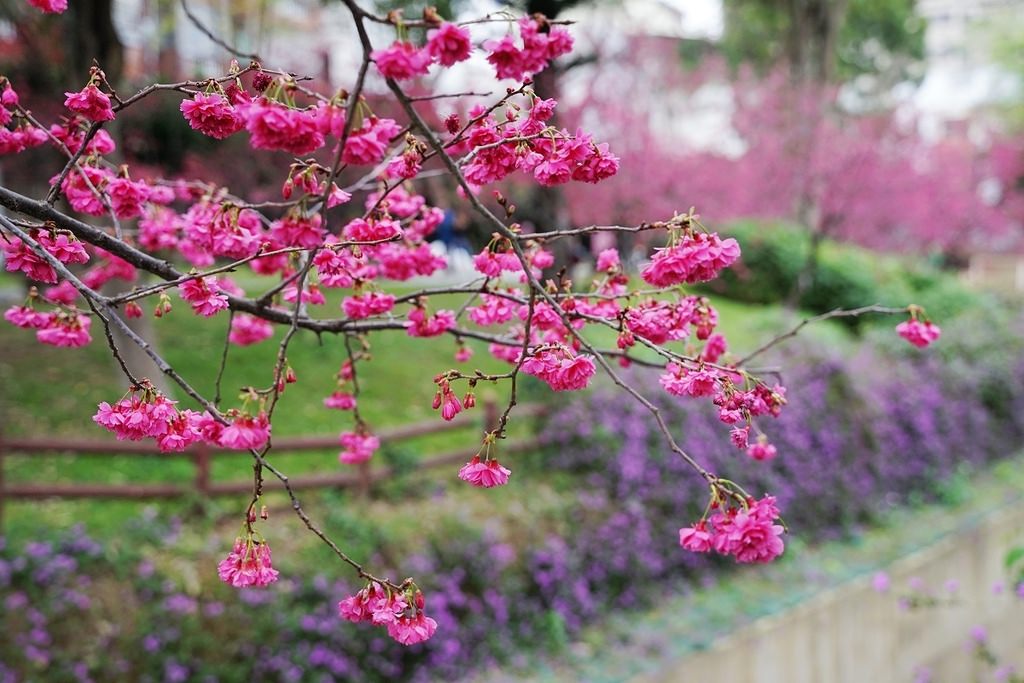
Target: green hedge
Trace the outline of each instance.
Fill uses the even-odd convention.
[[[826,240],[819,245],[817,265],[810,284],[798,302],[800,309],[815,313],[876,303],[895,306],[916,303],[925,307],[930,315],[940,320],[979,305],[985,297],[966,288],[953,274],[942,271],[923,261],[880,254],[858,247]],[[737,239],[741,244],[742,258],[734,267],[725,271],[719,279],[704,286],[707,291],[744,302],[768,304],[785,302],[792,293],[806,265],[811,248],[809,233],[791,224],[742,221],[729,226],[721,232]],[[856,328],[859,319],[848,319],[847,323]]]

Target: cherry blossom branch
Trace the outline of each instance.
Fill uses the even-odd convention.
[[[874,304],[853,309],[837,309],[821,314],[803,320],[790,330],[770,340],[740,360],[736,365],[743,365],[787,339],[795,337],[805,327],[813,323],[819,322],[834,318],[857,317],[867,314],[873,313],[889,315],[906,313],[910,310],[910,306],[898,307],[888,307],[878,304]]]
[[[213,404],[219,408],[221,400],[221,389],[223,376],[225,371],[230,347],[232,326],[235,319],[235,310],[229,310],[227,329],[225,333],[225,340],[219,365],[215,385],[215,394]]]
[[[102,296],[83,283],[58,260],[24,231],[0,214],[0,225],[27,244],[33,251],[73,285],[83,296],[105,312],[108,317],[97,311],[104,323],[109,319],[135,344],[152,359],[156,366],[220,423],[227,424],[216,405],[207,400],[186,380],[145,340],[120,319]],[[381,579],[367,572],[363,566],[350,557],[316,525],[304,510],[286,475],[268,462],[263,454],[252,448],[251,453],[259,467],[267,469],[282,483],[291,502],[293,510],[307,528],[331,548],[337,556],[356,570],[359,576],[397,589],[396,585],[385,579]],[[116,349],[112,337],[108,337],[114,353],[133,387],[141,386],[127,368]],[[257,476],[256,490],[260,488],[261,482]]]
[[[415,126],[419,128],[430,144],[437,151],[442,161],[462,188],[474,209],[503,236],[511,240],[511,245],[523,268],[531,287],[537,290],[546,301],[553,306],[563,320],[568,330],[595,359],[612,381],[645,407],[653,416],[671,450],[682,458],[713,486],[717,483],[717,477],[709,472],[679,446],[675,440],[659,408],[622,379],[601,354],[573,327],[565,312],[558,306],[557,301],[545,291],[532,272],[531,265],[514,233],[476,197],[457,164],[447,153],[442,144],[426,124],[400,86],[393,79],[387,78],[386,82]],[[352,0],[342,0],[350,9],[356,5]],[[353,10],[357,25],[361,23],[361,17]],[[364,50],[369,48],[368,40],[364,45]]]
[[[40,244],[5,216],[0,213],[0,224],[30,247],[35,253],[46,261],[58,273],[72,284],[77,290],[81,292],[90,308],[103,325],[105,337],[109,348],[114,358],[133,388],[142,386],[140,382],[129,369],[125,360],[121,354],[113,337],[110,326],[110,317],[118,318],[116,312],[100,303],[106,311],[101,311],[96,302],[99,295],[83,283],[62,263],[51,254]]]
[[[252,53],[246,53],[231,45],[207,28],[191,10],[186,0],[180,0],[180,4],[187,17],[194,26],[209,39],[226,51],[235,56],[257,62],[261,61],[259,55]]]

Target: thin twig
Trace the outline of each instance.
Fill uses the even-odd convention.
[[[192,24],[202,33],[213,42],[228,52],[235,56],[255,62],[262,61],[258,55],[254,53],[246,53],[231,45],[207,28],[191,10],[186,0],[180,0],[181,7]]]

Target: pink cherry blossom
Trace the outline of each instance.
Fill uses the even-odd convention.
[[[112,179],[107,185],[106,190],[115,216],[121,219],[133,218],[142,214],[144,203],[149,199],[150,189],[144,182],[135,182],[123,177]]]
[[[279,103],[260,98],[244,109],[247,130],[250,134],[250,144],[255,149],[285,151],[297,156],[304,156],[323,146],[325,136],[320,132],[314,112],[308,110],[294,109]]]
[[[215,139],[223,139],[239,131],[245,124],[245,119],[237,109],[222,95],[197,92],[191,100],[183,100],[180,105],[180,110],[191,128]]]
[[[47,327],[50,323],[53,314],[39,312],[30,307],[24,306],[13,306],[5,311],[4,318],[10,323],[18,327],[26,329],[38,329]]]
[[[762,437],[755,442],[749,445],[746,450],[748,456],[755,460],[762,461],[770,460],[777,456],[777,448]]]
[[[50,264],[19,239],[14,236],[6,240],[0,240],[0,248],[4,256],[6,270],[10,272],[22,272],[31,279],[47,283],[57,283],[57,273]]]
[[[482,294],[481,299],[481,305],[468,309],[468,316],[471,321],[480,326],[491,326],[509,322],[516,314],[516,304],[508,298],[491,294]]]
[[[61,188],[70,205],[77,211],[96,216],[103,216],[107,214],[107,209],[102,197],[99,193],[114,176],[109,170],[88,165],[80,165],[69,173],[62,184]],[[57,175],[50,182],[56,182]]]
[[[642,272],[643,279],[650,284],[659,287],[670,287],[682,283],[692,284],[708,281],[716,278],[721,270],[733,264],[740,257],[740,249],[736,240],[732,238],[721,240],[716,233],[685,234],[677,244],[657,250],[651,262]]]
[[[387,625],[388,634],[395,640],[404,645],[411,645],[425,641],[432,637],[436,631],[437,625],[435,620],[425,615],[421,610],[414,616],[402,616]]]
[[[333,409],[344,410],[352,410],[356,407],[357,401],[355,397],[351,394],[340,391],[336,391],[323,400],[325,407]]]
[[[464,409],[456,394],[451,390],[447,381],[444,381],[435,398],[433,406],[435,410],[440,408],[444,420],[449,421],[453,419]]]
[[[719,334],[714,334],[709,337],[701,356],[702,359],[710,363],[716,363],[727,350],[727,343],[724,337]]]
[[[896,330],[899,335],[918,348],[924,348],[939,338],[941,334],[941,329],[930,321],[923,321],[913,318],[897,325]]]
[[[720,374],[715,370],[707,366],[703,366],[696,370],[686,368],[677,363],[671,362],[666,367],[667,372],[660,377],[660,382],[667,392],[677,396],[689,396],[694,397],[713,396],[719,392]]]
[[[168,399],[158,392],[147,390],[140,392],[134,391],[128,396],[113,405],[103,402],[99,404],[97,413],[93,417],[94,422],[115,434],[118,440],[138,441],[148,437],[158,438],[168,433],[170,423],[178,417],[178,412],[175,406],[176,402]]]
[[[231,343],[241,346],[246,346],[258,343],[273,336],[273,327],[270,322],[247,313],[236,313],[231,322],[231,328],[228,338]]]
[[[72,348],[84,346],[91,342],[90,329],[92,322],[90,317],[74,313],[62,313],[49,318],[47,326],[37,328],[36,336],[38,341],[45,344],[61,347],[68,347]]]
[[[490,458],[483,462],[477,454],[465,465],[459,471],[458,475],[460,479],[478,487],[487,488],[505,485],[508,481],[511,471],[500,465],[497,459]]]
[[[619,269],[621,266],[618,250],[614,248],[610,248],[602,251],[598,254],[596,269],[599,271],[610,272]]]
[[[81,91],[77,92],[66,92],[65,106],[88,119],[98,122],[113,120],[115,117],[109,96],[99,90],[95,84],[90,84]]]
[[[73,305],[79,296],[79,292],[70,281],[65,280],[60,282],[57,286],[48,288],[44,294],[44,298],[49,302],[56,304],[63,304],[67,306]]]
[[[390,294],[385,294],[378,292],[369,292],[362,295],[345,298],[342,303],[342,307],[348,317],[354,319],[364,319],[376,315],[380,315],[391,311],[394,307],[395,297]]]
[[[346,464],[355,464],[368,461],[380,446],[380,441],[376,436],[352,432],[345,432],[340,435],[339,439],[343,449],[339,454],[339,461]]]
[[[220,579],[231,586],[239,588],[254,587],[264,587],[277,581],[279,572],[272,567],[271,551],[268,544],[264,541],[256,541],[251,536],[247,539],[237,538],[231,551],[226,558],[219,563],[218,572]]]
[[[431,61],[431,57],[428,50],[421,50],[408,42],[396,41],[386,49],[373,51],[371,55],[380,73],[386,78],[397,80],[406,80],[418,75],[424,75],[428,72]]]
[[[706,529],[706,524],[702,521],[690,527],[681,528],[679,531],[679,540],[680,546],[689,551],[702,553],[710,551],[712,547],[712,538],[710,533]]]
[[[747,449],[749,444],[749,437],[750,427],[748,426],[740,427],[736,426],[730,432],[730,439],[732,444],[737,448],[743,450]]]
[[[245,415],[239,415],[228,425],[221,430],[217,439],[217,443],[224,448],[236,450],[242,450],[259,449],[266,445],[271,433],[271,425],[265,413],[261,411],[257,416]]]
[[[393,238],[402,234],[402,230],[397,222],[389,219],[373,219],[365,220],[359,217],[344,226],[342,233],[347,240],[365,242],[381,241]]]
[[[89,262],[89,256],[84,247],[83,243],[72,235],[62,232],[53,233],[45,232],[40,232],[37,237],[39,244],[60,261],[66,264],[83,264]]]
[[[228,301],[227,296],[221,294],[217,284],[217,278],[212,276],[194,278],[183,283],[178,286],[180,295],[185,301],[189,302],[196,313],[205,317],[213,316],[220,311],[228,308]]]
[[[408,320],[405,324],[408,335],[412,337],[431,337],[440,335],[455,326],[455,315],[453,311],[447,310],[440,310],[432,316],[428,316],[422,308],[415,308],[409,313]]]
[[[533,375],[546,382],[554,391],[570,391],[586,388],[595,371],[594,361],[588,356],[584,355],[577,356],[565,347],[559,347],[552,349],[539,351],[527,356],[520,369],[527,374]]]
[[[429,31],[426,49],[432,59],[443,66],[448,67],[469,58],[472,48],[471,38],[468,29],[456,25],[449,22],[443,22],[440,27]]]
[[[684,313],[683,307],[666,302],[650,301],[638,306],[626,309],[623,319],[623,324],[628,330],[636,335],[656,344],[663,344],[668,341],[684,339],[690,334],[688,317]]]

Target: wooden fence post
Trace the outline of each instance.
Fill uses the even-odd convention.
[[[500,417],[498,403],[496,399],[492,396],[487,396],[484,400],[483,423],[483,430],[486,432],[491,431],[497,428]]]
[[[3,536],[4,524],[5,485],[4,472],[4,458],[5,450],[2,433],[0,433],[0,536]]]
[[[208,498],[210,479],[210,450],[208,445],[204,443],[200,443],[196,448],[194,454],[193,459],[196,470],[195,479],[195,488],[204,501]]]
[[[372,482],[370,465],[369,461],[364,461],[357,464],[357,471],[359,479],[357,487],[358,498],[365,500],[370,498],[371,486]]]

